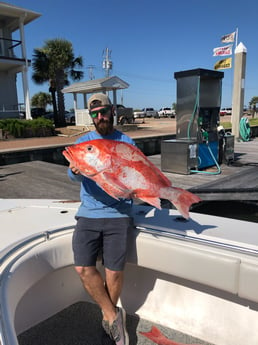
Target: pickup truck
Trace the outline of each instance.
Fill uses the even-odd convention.
[[[140,111],[138,111],[134,112],[134,118],[139,118],[152,117],[157,118],[158,116],[158,112],[152,108],[144,108]]]
[[[133,124],[134,122],[134,117],[133,108],[129,108],[122,106],[124,105],[118,104],[117,103],[116,107],[117,123],[122,125],[125,124]]]
[[[168,107],[164,107],[162,108],[158,111],[159,117],[171,117],[169,118],[175,117],[175,111]]]

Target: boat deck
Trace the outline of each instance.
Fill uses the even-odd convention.
[[[101,314],[99,308],[95,305],[88,302],[79,302],[69,307],[52,317],[23,333],[18,337],[19,345],[34,345],[35,341],[39,345],[67,345],[71,344],[76,345],[108,345],[101,341],[102,330],[101,325]],[[140,334],[140,332],[149,332],[152,326],[156,326],[168,339],[174,341],[174,344],[182,345],[186,344],[211,345],[212,344],[160,325],[141,319],[136,316],[127,315],[127,328],[131,345],[150,345],[154,343],[146,337]]]

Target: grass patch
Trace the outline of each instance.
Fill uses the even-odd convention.
[[[251,126],[258,126],[258,118],[254,118],[252,119],[248,119],[250,127]],[[226,129],[231,129],[232,127],[232,123],[230,122],[225,122],[221,121],[220,124]]]

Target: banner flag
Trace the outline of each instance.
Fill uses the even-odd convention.
[[[227,69],[232,67],[232,58],[230,58],[232,57],[221,60],[217,61],[215,65],[214,64],[214,68],[215,70],[222,69]]]
[[[224,46],[222,47],[218,47],[213,49],[213,56],[223,56],[232,55],[232,45],[233,47],[232,43],[231,45]]]
[[[236,32],[235,32],[222,36],[221,41],[223,43],[229,43],[234,42],[235,38],[235,36]]]

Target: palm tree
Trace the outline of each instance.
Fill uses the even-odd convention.
[[[43,92],[39,92],[39,93],[34,94],[32,98],[31,99],[31,105],[36,107],[43,108],[46,110],[46,108],[48,104],[51,105],[52,103],[52,99],[50,94],[48,93]]]
[[[75,69],[83,66],[83,60],[81,56],[74,58],[73,48],[71,42],[63,39],[54,39],[45,41],[45,45],[41,48],[34,49],[32,64],[33,72],[32,78],[35,83],[42,84],[45,82],[49,82],[49,91],[52,96],[55,126],[65,126],[65,110],[64,95],[61,90],[66,86],[69,85],[69,78],[75,81],[83,78],[84,72]]]

